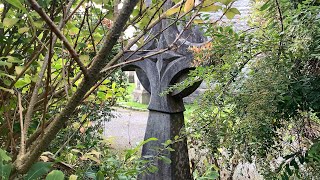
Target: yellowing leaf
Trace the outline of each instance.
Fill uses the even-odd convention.
[[[199,24],[204,23],[204,21],[200,19],[196,19],[193,21],[195,24]]]
[[[40,159],[44,162],[49,162],[50,159],[46,156],[40,156]]]
[[[21,34],[29,31],[29,28],[27,27],[22,27],[24,28],[19,28],[18,30],[18,34],[19,32]]]
[[[89,61],[89,57],[90,59],[89,55],[82,55],[79,57],[82,62],[86,62]]]
[[[18,18],[4,18],[3,23],[4,27],[10,28],[16,24],[19,20]]]
[[[74,175],[71,175],[69,178],[69,180],[77,180],[78,176]]]
[[[22,63],[23,61],[15,57],[11,56],[8,56],[6,57],[8,62],[15,63]]]
[[[223,7],[216,5],[211,5],[206,7],[201,8],[201,10],[199,11],[204,12],[216,12]]]
[[[16,66],[15,69],[15,71],[17,75],[21,74],[24,68],[23,66]]]
[[[170,16],[176,13],[180,10],[180,7],[175,7],[177,8],[171,8],[166,11],[166,16]]]
[[[6,91],[12,93],[10,94],[14,94],[14,93],[13,89],[8,89],[0,86],[0,90]]]
[[[78,122],[74,122],[72,125],[74,129],[78,129],[80,127],[80,123]]]
[[[186,13],[190,11],[191,11],[194,6],[194,1],[196,0],[187,0],[184,7],[184,12]]]

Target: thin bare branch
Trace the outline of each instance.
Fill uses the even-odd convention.
[[[72,46],[67,39],[59,29],[50,18],[42,9],[40,5],[34,0],[28,0],[31,6],[42,18],[56,35],[63,43],[68,50],[72,58],[76,61],[80,68],[86,78],[89,78],[88,71],[84,64],[81,61],[78,54]]]
[[[19,107],[20,123],[21,139],[20,152],[21,152],[25,153],[26,147],[26,143],[24,130],[23,117],[23,112],[22,114],[23,109],[21,101],[21,95],[19,91],[18,93],[18,103]]]
[[[77,11],[85,1],[86,0],[82,0],[77,6],[70,14],[65,20],[65,23],[69,21],[71,18]]]

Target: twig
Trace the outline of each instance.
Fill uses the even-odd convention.
[[[282,42],[284,30],[283,17],[279,1],[277,0],[275,0],[277,8],[279,15],[279,19],[281,27],[280,38],[279,43],[278,56],[278,60],[280,60],[281,53],[283,48],[283,42]]]
[[[23,112],[22,114],[23,109],[21,101],[21,95],[19,91],[18,93],[18,103],[19,107],[20,121],[20,127],[21,139],[21,143],[20,147],[21,145],[20,151],[21,153],[25,153],[26,148],[25,137],[24,129],[23,118]]]
[[[86,78],[90,79],[87,68],[85,66],[81,61],[79,57],[79,56],[75,50],[71,45],[67,39],[58,28],[50,18],[42,9],[40,5],[34,0],[28,0],[31,6],[42,18],[56,35],[63,43],[68,50],[72,58],[76,61],[80,68]]]
[[[163,49],[151,54],[141,57],[131,60],[120,63],[117,64],[109,67],[102,70],[101,73],[104,73],[112,69],[116,68],[132,63],[144,60],[151,57],[165,52],[171,49],[171,47],[169,47],[164,49]]]
[[[116,65],[108,67],[108,68],[103,69],[100,73],[104,73],[108,72],[108,74],[112,74],[111,73],[110,71],[114,70],[114,69],[124,65],[136,62],[141,61],[147,58],[163,53],[171,49],[170,48],[170,47],[158,51],[158,52],[150,54],[149,55],[138,58],[131,60],[116,64]],[[104,78],[98,83],[84,96],[83,100],[84,100],[90,96],[103,82],[108,76],[104,76],[106,77]]]
[[[42,66],[38,76],[38,80],[35,85],[31,96],[30,101],[25,117],[24,127],[23,132],[24,132],[24,136],[27,137],[27,132],[31,122],[33,113],[34,112],[34,108],[38,98],[38,92],[42,82],[42,78],[43,78],[47,67],[50,60],[50,53],[46,55]],[[52,42],[51,43],[50,47],[53,47],[53,43],[54,45],[57,39],[57,36],[55,36],[48,42]],[[19,156],[23,156],[25,154],[25,150],[27,149],[23,149],[23,151],[20,151]],[[64,25],[64,21],[62,20],[61,20],[59,26],[61,29]],[[44,13],[49,20],[50,21],[51,21],[50,17],[47,16],[42,10],[40,6],[40,11]],[[71,5],[70,5],[73,1],[72,2],[71,0],[69,5],[68,3],[68,7],[71,7]],[[29,1],[33,1],[35,0],[31,0]]]
[[[74,12],[71,12],[69,16],[65,19],[65,23],[69,21],[70,19],[76,12],[84,2],[86,0],[82,0],[73,11]]]
[[[133,39],[130,41],[128,43],[123,49],[123,50],[118,53],[104,68],[105,69],[113,65],[123,56],[124,52],[125,52],[131,48],[134,44],[144,36],[146,32],[147,32],[156,25],[163,19],[166,17],[166,13],[164,12],[154,21],[149,24],[144,30]],[[179,3],[174,6],[171,8],[175,8],[181,6],[181,3]],[[189,12],[185,13],[178,18],[180,18],[184,17],[184,16]],[[167,28],[174,24],[175,23],[171,23]],[[140,47],[139,49],[141,49]]]
[[[95,55],[97,53],[95,44],[93,36],[93,31],[92,33],[89,21],[89,13],[87,13],[86,19],[88,27],[89,33],[89,34],[91,38],[93,48]]]
[[[20,73],[20,74],[17,75],[14,81],[10,84],[9,89],[11,89],[14,85],[24,74],[29,68],[31,65],[37,58],[42,52],[49,43],[49,41],[44,45],[42,45],[40,49],[37,52],[37,53],[30,57],[30,59],[26,65],[25,65],[23,69]]]

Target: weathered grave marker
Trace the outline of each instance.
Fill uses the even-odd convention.
[[[162,143],[169,139],[174,139],[175,136],[179,136],[180,131],[184,129],[184,118],[183,113],[185,109],[182,98],[189,95],[198,87],[200,83],[195,84],[191,87],[185,89],[181,91],[176,91],[166,95],[159,95],[170,86],[185,79],[192,67],[191,63],[193,59],[192,53],[188,51],[188,47],[201,44],[204,40],[199,31],[195,28],[194,30],[189,29],[182,33],[181,39],[176,44],[179,48],[174,51],[172,50],[151,57],[141,61],[130,64],[124,67],[123,70],[135,70],[142,85],[151,95],[148,108],[149,114],[145,138],[157,137],[158,141],[153,141],[144,145],[142,151],[142,156],[158,154],[157,147],[163,147]],[[158,180],[187,180],[191,179],[187,143],[186,138],[181,141],[173,144],[172,147],[175,151],[171,152],[164,152],[166,157],[170,158],[171,163],[167,164],[159,159],[155,164],[159,169],[157,173],[153,174],[149,174],[139,178],[150,180],[154,179]],[[143,57],[165,48],[172,44],[180,33],[179,28],[175,25],[168,28],[167,27],[173,20],[163,20],[150,31],[147,37],[154,39],[144,47],[143,51],[137,52],[130,57],[134,59],[139,57]],[[165,9],[170,8],[172,3],[168,1],[165,5]],[[168,29],[162,32],[166,28]]]

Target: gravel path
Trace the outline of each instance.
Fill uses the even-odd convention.
[[[136,111],[127,109],[119,108],[115,108],[115,110],[114,114],[116,117],[110,120],[112,121],[105,123],[105,127],[104,134],[106,138],[110,141],[111,147],[117,150],[121,150],[133,147],[138,143],[142,141],[143,141],[148,117],[148,112],[146,111]]]

